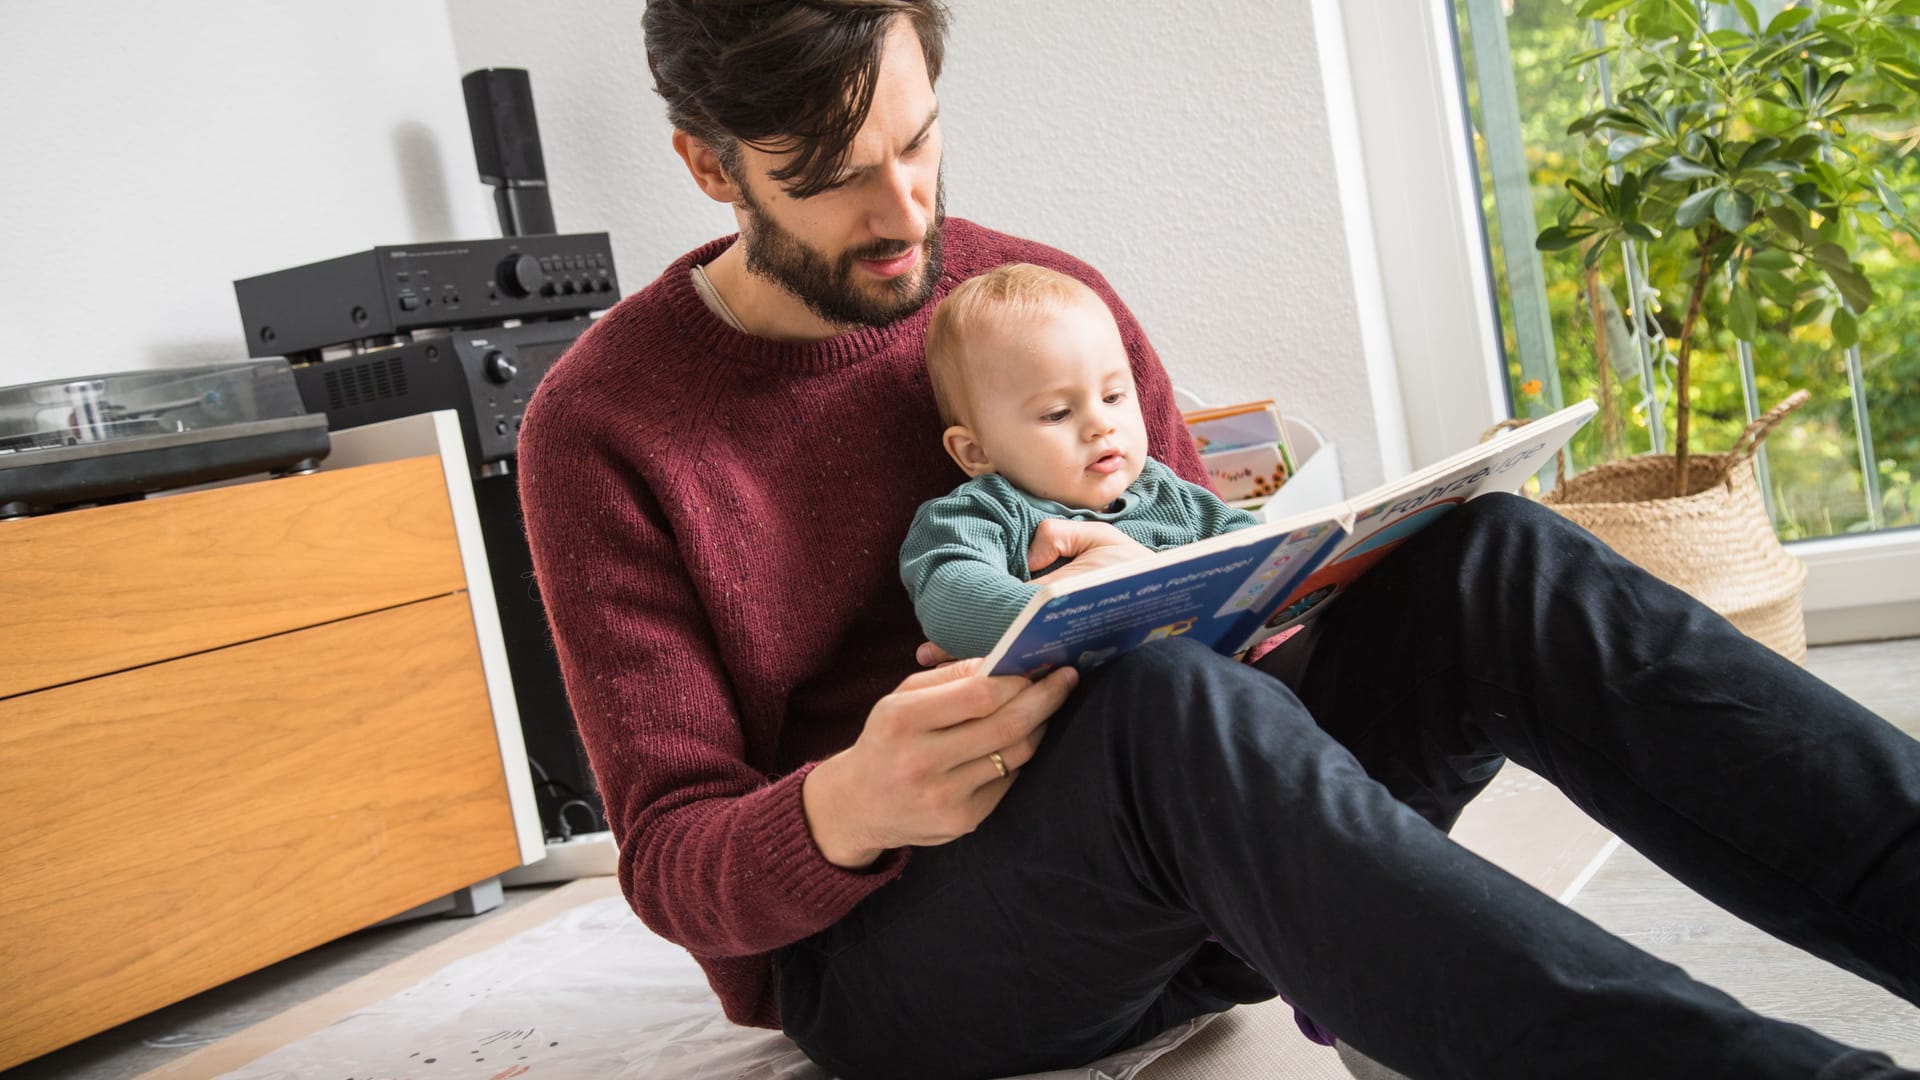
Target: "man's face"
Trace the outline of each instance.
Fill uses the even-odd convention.
[[[834,187],[804,199],[794,199],[767,176],[785,157],[741,146],[739,174],[731,177],[740,189],[741,230],[747,268],[800,299],[816,316],[838,325],[884,326],[924,306],[938,284],[942,258],[939,227],[944,211],[937,104],[918,40],[908,21],[899,18],[887,36],[870,110]]]
[[[1083,296],[1023,317],[1001,319],[970,336],[965,346],[966,379],[969,385],[968,428],[992,469],[1028,493],[1077,508],[1102,510],[1123,494],[1144,468],[1148,440],[1127,354],[1111,313],[1097,297]]]

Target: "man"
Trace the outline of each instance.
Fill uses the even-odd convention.
[[[1066,254],[942,216],[938,98],[945,15],[936,0],[652,0],[645,15],[649,60],[693,182],[736,211],[741,233],[692,251],[604,317],[542,384],[522,434],[522,490],[536,564],[577,719],[621,847],[620,882],[638,914],[699,958],[731,1019],[784,1029],[821,1065],[843,1076],[991,1076],[1073,1065],[1138,1042],[1182,1019],[1283,992],[1317,1021],[1380,1062],[1420,1076],[1907,1076],[1884,1059],[1764,1017],[1618,940],[1451,843],[1442,832],[1508,755],[1557,783],[1601,821],[1704,893],[1772,932],[1920,1002],[1920,746],[1550,513],[1518,499],[1479,499],[1422,533],[1256,669],[1174,641],[1146,647],[1083,678],[987,679],[968,662],[915,673],[917,630],[894,560],[916,506],[954,486],[919,349],[931,306],[959,281],[1004,262],[1037,262],[1085,281],[1113,311],[1134,370],[1153,453],[1185,478],[1205,479],[1171,404],[1167,378],[1138,324],[1099,274]],[[1031,562],[1082,571],[1138,552],[1097,522],[1037,536]]]

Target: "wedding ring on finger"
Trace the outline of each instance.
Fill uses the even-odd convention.
[[[994,765],[998,772],[1000,778],[1006,778],[1010,771],[999,751],[994,751],[987,754],[987,759]]]

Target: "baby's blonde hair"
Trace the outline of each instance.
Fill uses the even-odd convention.
[[[951,425],[963,423],[972,403],[966,373],[966,339],[988,321],[1019,317],[1052,310],[1086,299],[1102,302],[1089,286],[1064,273],[1032,264],[1011,262],[997,267],[960,284],[937,305],[926,335],[926,363],[942,422]]]

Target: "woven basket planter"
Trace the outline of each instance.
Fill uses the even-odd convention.
[[[1748,427],[1730,453],[1690,455],[1686,496],[1673,496],[1676,458],[1670,454],[1650,454],[1601,465],[1561,481],[1540,501],[1592,532],[1628,559],[1700,600],[1744,632],[1795,662],[1803,663],[1807,651],[1802,603],[1806,566],[1783,549],[1765,509],[1751,459],[1758,446],[1786,414],[1809,399],[1806,391],[1797,391]]]

